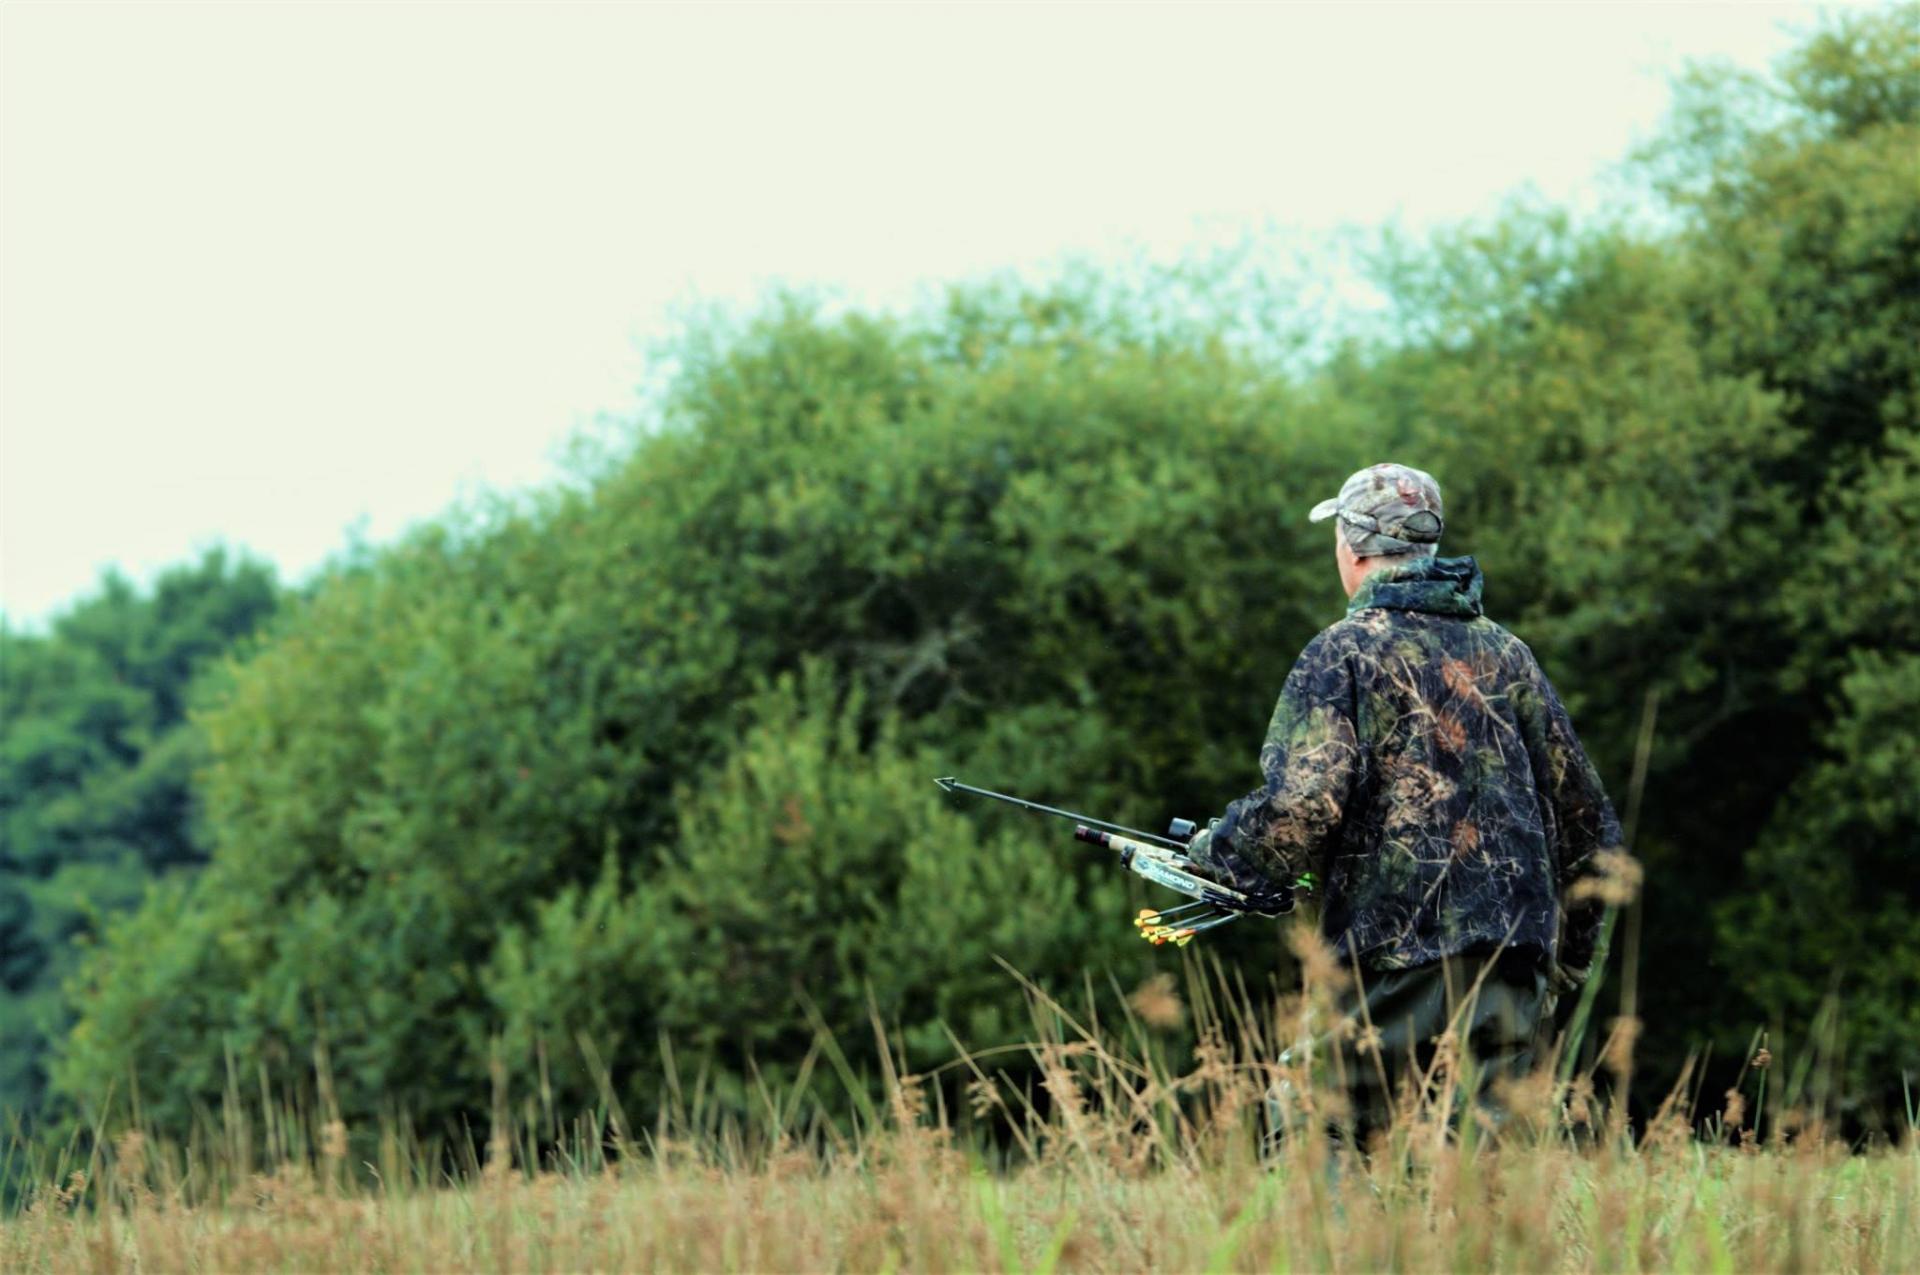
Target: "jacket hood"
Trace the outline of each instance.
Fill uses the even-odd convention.
[[[1349,602],[1348,614],[1367,608],[1413,611],[1464,618],[1483,615],[1481,603],[1483,576],[1472,557],[1445,558],[1422,557],[1368,575]]]

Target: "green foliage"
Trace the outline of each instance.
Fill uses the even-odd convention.
[[[215,549],[194,565],[161,573],[147,597],[116,573],[105,576],[99,591],[58,618],[44,636],[0,630],[0,1019],[0,1111],[32,1115],[41,1103],[48,1035],[64,1028],[60,981],[75,968],[80,947],[97,929],[101,918],[133,907],[152,878],[199,865],[207,851],[194,823],[191,774],[205,759],[202,743],[185,718],[195,676],[266,620],[277,602],[271,569]]]
[[[1824,1002],[1833,997],[1847,1021],[1847,1085],[1842,1092],[1856,1105],[1893,1077],[1920,1074],[1920,928],[1914,920],[1920,896],[1910,877],[1915,828],[1920,826],[1920,747],[1912,724],[1920,710],[1920,655],[1856,652],[1838,683],[1834,719],[1821,735],[1819,758],[1802,773],[1772,822],[1744,858],[1743,889],[1720,902],[1717,912],[1724,959],[1748,991],[1780,1020],[1807,1025]]]
[[[1070,987],[1090,968],[1136,978],[1154,956],[1133,939],[1119,885],[1058,829],[1023,827],[1017,855],[991,815],[940,815],[932,774],[959,770],[1151,824],[1231,795],[1281,668],[1337,597],[1318,534],[1311,541],[1271,474],[1320,490],[1363,459],[1293,412],[1288,388],[1216,348],[1106,324],[1099,295],[1070,293],[1018,301],[1021,322],[920,326],[855,317],[832,321],[791,302],[710,351],[691,341],[662,426],[586,492],[428,532],[323,591],[238,673],[204,722],[213,758],[204,791],[218,850],[186,908],[225,918],[200,933],[194,994],[227,1008],[216,1032],[171,1033],[134,1000],[169,995],[122,967],[143,958],[127,936],[90,965],[84,999],[122,1027],[76,1035],[61,1068],[67,1093],[92,1096],[134,1070],[155,1118],[178,1119],[217,1099],[226,1049],[298,1071],[324,1042],[351,1110],[396,1102],[431,1123],[484,1109],[494,1031],[521,1049],[545,1041],[572,1103],[595,1097],[571,1044],[577,1032],[622,1049],[627,1096],[650,1103],[652,1036],[664,1028],[737,1078],[745,1057],[788,1063],[804,1027],[755,1036],[790,983],[769,983],[732,1015],[690,917],[743,935],[758,906],[745,897],[786,866],[767,849],[792,794],[824,861],[781,889],[816,901],[772,914],[743,968],[769,968],[815,943],[856,944],[885,957],[812,992],[833,1029],[864,1034],[869,987],[927,1060],[946,1045],[934,1023],[951,1007],[959,1029],[1012,1023],[981,989],[1006,986],[990,950]],[[807,715],[835,696],[851,705],[826,738],[756,691],[811,660]],[[818,747],[851,777],[812,791],[776,792],[770,756]],[[880,865],[889,846],[907,875],[827,889],[838,863]],[[894,936],[869,931],[877,908],[860,890],[899,897]],[[809,927],[846,907],[855,929],[821,939]],[[978,936],[947,951],[921,942],[957,925]],[[606,952],[581,953],[589,920],[612,935]],[[945,853],[980,861],[933,870]],[[948,920],[922,911],[947,895]]]
[[[801,1008],[809,1005],[828,1023],[855,1029],[870,1016],[900,1031],[901,1059],[915,1071],[950,1058],[949,1027],[967,1041],[1017,1040],[1026,1017],[995,957],[1026,970],[1062,970],[1078,959],[1119,967],[1138,964],[1126,927],[1112,923],[1126,910],[1124,882],[1111,873],[1082,892],[1059,849],[1052,853],[1025,827],[984,835],[928,782],[936,759],[903,750],[890,725],[864,745],[859,699],[836,708],[827,670],[817,667],[804,683],[789,677],[756,702],[755,723],[723,766],[682,793],[680,844],[651,879],[624,889],[612,855],[590,889],[570,888],[502,940],[487,980],[517,1066],[531,1075],[537,1050],[549,1053],[563,1088],[576,1093],[590,1080],[571,1034],[585,1033],[603,1058],[635,1045],[650,1064],[656,1042],[635,1029],[662,1032],[685,1076],[707,1075],[736,1108],[748,1102],[744,1079],[757,1074],[774,1094],[790,1093],[796,1063],[807,1058],[814,1030]]]
[[[1754,149],[1741,178],[1697,201],[1693,320],[1709,358],[1778,392],[1792,446],[1769,478],[1799,503],[1801,536],[1793,551],[1770,560],[1774,595],[1756,620],[1786,639],[1766,681],[1775,718],[1808,744],[1776,793],[1751,793],[1752,805],[1771,817],[1726,876],[1740,883],[1718,906],[1718,955],[1743,989],[1777,1021],[1805,1024],[1832,995],[1848,1020],[1847,1091],[1860,1101],[1877,1091],[1892,1109],[1899,1078],[1920,1071],[1914,1007],[1920,1000],[1920,955],[1913,920],[1920,896],[1910,869],[1920,780],[1913,739],[1920,612],[1920,315],[1920,5],[1840,18],[1785,63],[1782,80],[1800,123]]]
[[[1657,1076],[1706,1037],[1735,1055],[1757,1017],[1805,1025],[1832,990],[1845,1004],[1849,1094],[1870,1119],[1914,1063],[1913,824],[1920,378],[1918,13],[1911,5],[1837,18],[1764,82],[1696,74],[1646,172],[1675,214],[1661,230],[1585,225],[1537,206],[1381,256],[1392,332],[1303,374],[1270,329],[1214,324],[1188,293],[1142,295],[1080,273],[1049,289],[960,288],[941,309],[909,319],[839,316],[787,297],[744,326],[689,330],[657,414],[585,487],[454,517],[339,574],[223,683],[204,717],[210,867],[122,922],[88,964],[58,1086],[81,1104],[136,1072],[152,1118],[176,1124],[221,1095],[229,1056],[295,1077],[325,1048],[349,1115],[398,1107],[431,1126],[485,1114],[492,1058],[544,1061],[563,1109],[595,1101],[589,1039],[636,1119],[663,1101],[659,1039],[731,1104],[807,1065],[814,1043],[797,992],[842,1036],[864,1035],[875,1011],[919,1069],[945,1058],[943,1023],[983,1048],[1018,1030],[998,955],[1052,986],[1127,984],[1170,959],[1130,942],[1121,881],[1050,828],[944,803],[927,780],[948,771],[1147,825],[1209,813],[1253,783],[1253,750],[1284,672],[1306,637],[1339,614],[1327,538],[1301,515],[1357,465],[1391,457],[1436,472],[1448,490],[1450,550],[1481,556],[1491,610],[1536,647],[1619,797],[1646,695],[1659,696],[1660,726],[1636,845],[1650,867],[1643,1000]],[[29,748],[34,786],[84,771],[86,747],[55,731]],[[73,711],[108,723],[131,711],[120,689],[88,682]],[[1272,964],[1274,927],[1244,926],[1223,950]],[[50,663],[40,680],[80,686],[84,671]]]

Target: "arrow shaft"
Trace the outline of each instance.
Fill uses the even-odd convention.
[[[939,781],[945,790],[963,792],[996,800],[1036,813],[1052,816],[1100,828],[1167,848],[1185,852],[1186,844],[1168,838],[1004,794],[983,789],[951,779]]]

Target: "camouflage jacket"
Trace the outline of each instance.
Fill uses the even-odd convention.
[[[1320,877],[1322,931],[1346,960],[1351,953],[1368,970],[1402,969],[1506,945],[1576,970],[1590,961],[1601,915],[1597,905],[1583,902],[1561,925],[1564,891],[1599,851],[1619,846],[1620,832],[1612,808],[1552,686],[1523,642],[1481,614],[1481,573],[1472,558],[1423,558],[1370,575],[1350,603],[1348,615],[1309,642],[1286,681],[1261,750],[1262,788],[1237,801],[1194,843],[1194,856],[1237,884],[1262,887],[1311,870]]]

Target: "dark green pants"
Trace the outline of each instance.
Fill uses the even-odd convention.
[[[1336,1130],[1362,1144],[1372,1131],[1385,1128],[1410,1085],[1417,1095],[1424,1078],[1438,1076],[1434,1065],[1439,1039],[1451,1028],[1458,1043],[1462,1067],[1455,1080],[1457,1101],[1473,1100],[1498,1120],[1499,1112],[1493,1085],[1498,1078],[1517,1079],[1531,1070],[1543,1023],[1552,1017],[1546,975],[1527,957],[1507,952],[1497,959],[1462,957],[1419,968],[1364,975],[1361,987],[1349,990],[1341,1006],[1343,1021],[1313,1041],[1316,1085],[1344,1086],[1351,1112],[1336,1123]],[[1275,1134],[1282,1134],[1288,1116],[1284,1093],[1269,1094],[1269,1108]]]

